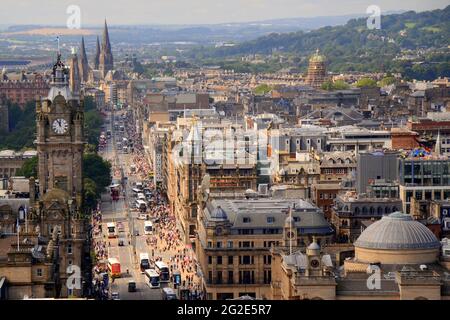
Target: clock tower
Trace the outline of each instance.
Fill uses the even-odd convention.
[[[37,138],[36,142],[39,161],[39,171],[40,195],[42,196],[54,188],[67,192],[70,197],[75,199],[78,206],[82,205],[82,160],[84,144],[83,133],[84,120],[83,101],[79,99],[78,92],[71,92],[69,84],[69,70],[63,63],[59,53],[57,61],[53,68],[51,87],[48,95],[42,102],[38,101],[36,108],[37,120]]]
[[[58,52],[57,61],[53,67],[49,95],[40,99],[36,103],[36,118],[37,134],[35,142],[38,154],[38,166],[39,192],[28,220],[38,230],[41,237],[48,240],[48,258],[54,265],[53,284],[47,284],[46,295],[50,297],[69,297],[82,295],[81,281],[81,270],[86,267],[84,257],[86,249],[86,231],[87,223],[82,213],[83,203],[82,161],[84,148],[84,112],[83,99],[79,97],[79,92],[72,92],[69,83],[69,72],[73,72],[61,60],[61,56]]]

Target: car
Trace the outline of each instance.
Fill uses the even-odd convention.
[[[136,292],[136,282],[133,280],[132,280],[128,282],[128,292]]]
[[[114,300],[120,300],[119,293],[117,292],[112,292],[111,295],[111,299]]]

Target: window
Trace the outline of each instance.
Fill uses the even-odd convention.
[[[244,256],[240,256],[240,264],[246,265],[251,264],[253,264],[253,256],[249,256],[248,255]]]
[[[274,217],[267,217],[267,223],[271,223],[270,224],[274,223],[275,219]]]
[[[217,277],[216,282],[217,284],[221,284],[222,282],[222,271],[218,271],[217,273]]]
[[[68,260],[68,264],[69,266],[73,264],[73,261],[72,260]]]
[[[233,271],[228,271],[228,284],[233,284],[234,282],[234,278],[233,280],[234,276]]]
[[[323,193],[320,193],[319,196],[320,199],[323,199]]]
[[[223,242],[219,241],[216,243],[216,247],[218,248],[222,248],[222,243]]]
[[[271,270],[264,270],[264,284],[270,284],[271,282]]]
[[[243,217],[243,223],[250,223],[251,221],[252,220],[248,217]]]
[[[208,256],[208,264],[212,264],[212,256]]]
[[[210,241],[208,241],[207,246],[208,248],[212,248],[212,242]]]
[[[38,277],[42,277],[43,275],[43,270],[40,268],[39,267],[36,271]]]
[[[264,255],[263,257],[263,261],[265,265],[270,265],[271,263],[271,255]]]
[[[220,264],[221,266],[222,262],[222,256],[217,256],[217,264]]]
[[[67,254],[72,254],[72,244],[68,244],[67,247]]]
[[[233,248],[233,241],[227,241],[227,248]]]
[[[231,265],[233,264],[234,259],[233,258],[235,257],[231,256],[228,256],[228,264]]]
[[[244,242],[239,242],[239,247],[242,248],[253,248],[254,246],[254,242],[252,241],[242,241]]]

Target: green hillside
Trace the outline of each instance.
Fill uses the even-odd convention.
[[[413,11],[403,13],[381,16],[381,30],[368,30],[366,23],[366,18],[353,19],[343,26],[326,27],[308,32],[300,32],[277,34],[271,34],[252,41],[244,42],[233,47],[215,48],[200,48],[193,53],[195,57],[203,59],[222,59],[256,53],[263,54],[277,53],[302,57],[298,65],[304,68],[307,63],[306,57],[311,54],[318,48],[326,55],[329,61],[329,69],[333,71],[382,71],[403,72],[407,77],[428,78],[438,75],[450,75],[449,59],[450,19],[450,5],[444,9],[417,13]],[[417,56],[417,49],[423,49],[419,54],[418,59],[426,62],[419,65],[410,61],[394,60],[394,58],[410,51]]]

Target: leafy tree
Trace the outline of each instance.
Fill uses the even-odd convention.
[[[272,89],[269,85],[265,84],[261,84],[254,89],[254,93],[257,95],[264,95],[272,90]]]
[[[88,178],[95,182],[97,186],[97,191],[100,193],[108,186],[111,184],[111,164],[107,161],[97,154],[93,153],[87,153],[89,154],[84,154],[83,159],[83,168],[84,178]]]
[[[390,85],[394,83],[395,83],[396,79],[392,76],[386,76],[388,77],[384,77],[381,81],[380,79],[379,86],[381,86],[382,87]]]
[[[83,197],[84,201],[84,205],[86,208],[91,210],[96,208],[97,200],[100,196],[100,192],[99,192],[97,184],[91,179],[89,178],[84,178],[83,181],[83,190],[84,192]]]
[[[321,87],[324,90],[332,91],[333,90],[345,90],[349,88],[350,87],[346,82],[342,80],[338,80],[334,82],[330,80],[328,80],[323,83]]]
[[[39,157],[35,156],[33,158],[27,159],[17,173],[18,176],[25,176],[26,178],[35,177],[35,179],[38,175],[38,158]]]
[[[377,82],[374,80],[370,78],[361,78],[361,79],[357,81],[356,86],[360,88],[363,87],[375,87],[377,86]]]

